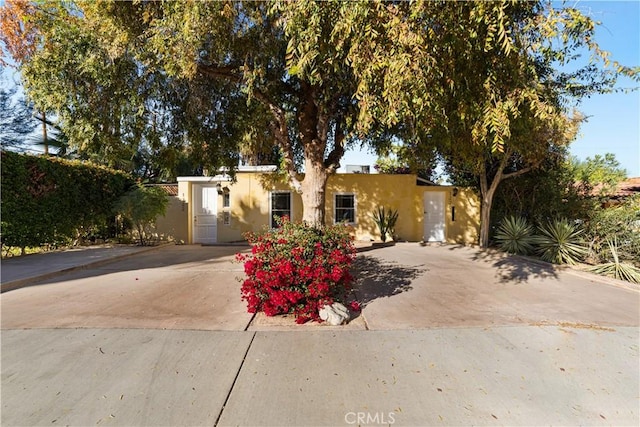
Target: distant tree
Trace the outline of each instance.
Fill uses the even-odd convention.
[[[24,97],[19,94],[18,87],[10,83],[6,74],[6,69],[0,68],[0,148],[16,151],[22,151],[28,147],[27,141],[30,134],[36,129],[38,122],[33,119],[33,107],[25,101]]]
[[[430,181],[434,181],[436,177],[435,169],[437,165],[437,154],[435,149],[431,152],[434,154],[430,157],[422,153],[416,156],[410,144],[402,143],[396,143],[391,145],[389,149],[382,152],[385,154],[379,155],[374,167],[378,172],[388,174],[404,174],[413,173],[422,178]]]
[[[588,157],[583,161],[576,157],[572,157],[571,161],[573,169],[573,176],[575,180],[590,189],[599,185],[599,193],[602,195],[609,194],[615,190],[616,185],[627,177],[627,172],[620,164],[613,153],[607,153],[603,156],[598,154],[592,158]]]

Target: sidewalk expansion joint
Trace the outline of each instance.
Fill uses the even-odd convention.
[[[257,313],[257,312],[258,311],[254,312],[251,318],[247,324],[244,330],[245,331],[247,331],[251,326],[253,322],[256,317]]]
[[[251,340],[243,356],[242,361],[238,369],[231,386],[223,404],[218,415],[214,424],[214,427],[217,426],[223,413],[232,393],[239,376],[241,372],[251,347],[256,335],[256,332],[253,332],[252,335]]]

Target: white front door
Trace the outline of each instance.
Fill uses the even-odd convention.
[[[439,191],[424,192],[424,240],[428,242],[441,242],[445,241],[445,192]]]
[[[217,205],[218,195],[216,186],[212,185],[207,185],[193,184],[193,198],[194,202],[193,213],[193,243],[205,243],[203,244],[215,243],[217,239]]]

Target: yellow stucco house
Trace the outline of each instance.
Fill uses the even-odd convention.
[[[400,240],[473,244],[477,242],[479,231],[480,203],[476,194],[469,189],[434,185],[411,174],[401,175],[348,173],[330,175],[326,188],[325,219],[327,224],[332,223],[346,222],[353,227],[355,240],[380,240],[380,233],[372,215],[379,206],[398,211],[399,215],[394,232]],[[250,231],[259,231],[274,225],[273,216],[288,215],[293,221],[302,220],[302,198],[286,184],[274,179],[275,166],[239,167],[235,181],[225,174],[207,177],[179,177],[176,194],[165,217],[158,220],[158,231],[190,244],[232,243],[244,240],[243,233]]]

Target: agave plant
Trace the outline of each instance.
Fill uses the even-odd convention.
[[[640,284],[640,269],[631,264],[620,262],[618,254],[618,245],[617,238],[614,236],[613,240],[606,239],[613,259],[614,261],[586,268],[588,271],[626,281],[633,283]]]
[[[398,214],[397,210],[392,211],[390,208],[388,212],[384,207],[378,207],[377,211],[373,215],[374,219],[380,230],[381,236],[381,240],[385,243],[387,234],[391,234],[393,236],[395,229],[395,225],[398,218]]]
[[[584,231],[583,229],[571,224],[568,220],[563,218],[538,227],[540,235],[536,237],[537,250],[542,260],[553,263],[574,265],[586,255],[588,251],[581,237]]]
[[[532,252],[535,239],[533,235],[533,229],[524,218],[520,217],[511,216],[503,219],[495,236],[496,241],[502,250],[511,253],[525,255]]]

